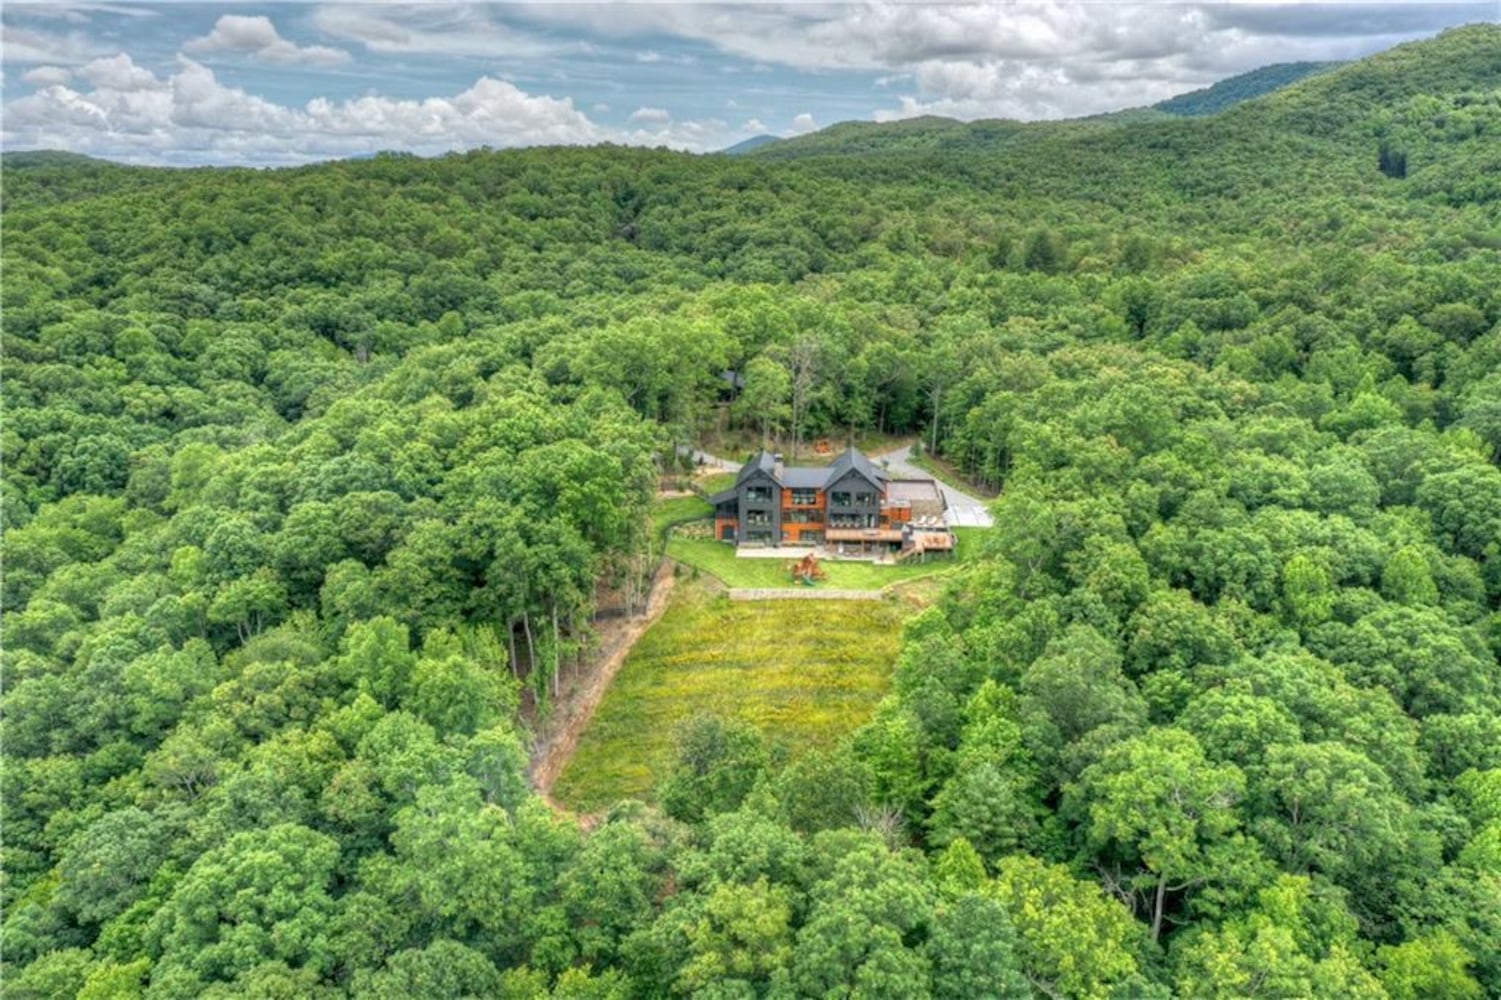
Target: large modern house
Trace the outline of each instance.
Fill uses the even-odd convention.
[[[823,547],[840,553],[865,554],[918,549],[925,551],[951,550],[955,539],[946,522],[944,496],[932,479],[893,479],[857,450],[850,447],[828,467],[785,467],[781,455],[760,451],[739,472],[734,486],[710,498],[715,508],[715,538],[738,545]]]

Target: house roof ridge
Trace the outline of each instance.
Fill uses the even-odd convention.
[[[881,488],[892,478],[877,466],[870,458],[851,444],[828,466],[783,465],[779,468],[775,460],[775,454],[764,448],[756,452],[739,471],[736,478],[737,487],[757,470],[765,472],[777,485],[787,488],[827,488],[852,470],[875,485]]]

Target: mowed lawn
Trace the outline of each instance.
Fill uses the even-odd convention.
[[[659,499],[655,503],[650,515],[650,529],[653,537],[659,545],[672,527],[698,520],[704,520],[712,517],[713,507],[708,502],[695,495]]]
[[[983,534],[994,529],[959,528],[957,551],[951,555],[929,555],[926,562],[909,561],[887,566],[865,561],[822,560],[820,564],[827,574],[827,579],[817,586],[829,588],[877,590],[895,583],[945,572],[958,564],[973,561],[983,547]],[[739,558],[730,544],[707,539],[672,538],[666,551],[671,558],[710,574],[732,588],[776,588],[802,585],[793,583],[787,568],[793,558]]]
[[[907,609],[890,602],[757,601],[735,603],[686,582],[679,586],[666,613],[641,639],[621,669],[553,792],[558,801],[581,812],[597,812],[624,798],[648,798],[672,762],[674,731],[679,722],[701,711],[742,719],[757,725],[772,743],[781,743],[794,755],[811,747],[829,745],[868,719],[876,703],[887,693]]]

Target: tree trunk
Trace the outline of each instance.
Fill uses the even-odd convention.
[[[523,624],[527,642],[529,673],[536,668],[536,658],[534,638],[530,627],[529,616],[529,612],[524,611],[522,616]]]
[[[553,674],[552,678],[554,699],[558,698],[560,687],[560,636],[557,605],[555,600],[552,605],[553,651]]]
[[[929,455],[936,455],[939,426],[939,409],[941,401],[941,390],[935,390],[933,394],[933,418],[931,440],[929,451]]]
[[[1159,878],[1155,893],[1151,934],[1154,944],[1159,940],[1163,916],[1166,887],[1166,877],[1164,873]]]
[[[517,651],[514,628],[514,619],[510,619],[507,624],[507,638],[509,647],[510,661],[510,665],[514,676],[519,679],[519,663],[517,657]]]
[[[797,461],[799,450],[800,428],[800,406],[797,392],[794,388],[794,397],[792,411],[792,438],[791,457],[793,462]]]

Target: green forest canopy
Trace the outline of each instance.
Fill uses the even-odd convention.
[[[797,159],[702,157],[612,147],[377,158],[287,170],[152,170],[46,161],[5,172],[4,976],[7,996],[1082,996],[1496,996],[1501,985],[1501,27],[1468,27],[1334,70],[1208,118],[969,127],[971,141],[913,145],[900,125]],[[526,787],[522,698],[539,703],[587,638],[600,586],[635,595],[653,563],[647,514],[664,457],[713,419],[725,369],[749,373],[731,418],[802,438],[847,428],[926,435],[974,481],[1003,488],[992,547],[907,627],[890,698],[846,742],[782,766],[775,736],[707,717],[685,729],[657,807],[622,803],[589,832],[550,813]]]

